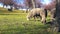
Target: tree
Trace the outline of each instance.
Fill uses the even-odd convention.
[[[35,8],[35,0],[31,0],[32,4],[32,7]]]
[[[58,29],[60,33],[60,0],[56,0],[56,4],[57,2],[56,7],[56,20],[58,24]]]
[[[31,0],[24,0],[25,2],[25,6],[28,8],[32,8],[32,4]]]
[[[7,8],[7,5],[10,5],[10,9],[12,12],[13,6],[14,2],[15,4],[14,0],[0,0],[1,3],[3,3],[3,7],[6,6]]]
[[[10,5],[10,6],[14,4],[14,1],[12,0],[0,0],[1,3],[4,3],[2,4],[7,6],[8,5]]]
[[[35,7],[39,8],[43,7],[43,3],[42,5],[41,0],[37,0],[39,1],[35,0],[35,4],[36,6]]]
[[[49,23],[51,23],[51,28],[52,32],[55,32],[57,34],[59,31],[60,33],[60,0],[56,0],[56,9],[55,16],[56,14],[55,20],[53,20]]]

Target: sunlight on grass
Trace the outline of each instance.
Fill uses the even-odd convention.
[[[5,34],[3,33],[8,34],[8,33],[11,34],[19,33],[24,34],[34,34],[32,33],[36,34],[41,32],[42,34],[41,30],[43,30],[44,31],[46,27],[44,27],[42,23],[39,21],[34,22],[36,21],[27,21],[26,18],[26,14],[21,14],[23,15],[17,14],[19,15],[0,15],[0,33]]]

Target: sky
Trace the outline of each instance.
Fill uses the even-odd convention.
[[[24,2],[24,0],[16,0],[19,5],[19,3],[23,4]]]
[[[19,3],[23,4],[24,0],[16,0],[17,4],[21,4]],[[4,4],[0,3],[0,7],[3,7],[3,5]],[[10,7],[9,5],[8,8]],[[6,8],[6,7],[5,6],[5,8]]]
[[[50,0],[41,0],[41,3],[46,4],[48,4],[52,1]],[[15,1],[19,4],[23,4],[24,2],[24,0],[17,0]],[[0,7],[4,6],[2,5],[4,4],[0,3]]]
[[[41,0],[41,4],[42,3],[47,5],[52,2],[52,0]]]
[[[4,4],[0,3],[0,7],[3,7],[3,5]]]

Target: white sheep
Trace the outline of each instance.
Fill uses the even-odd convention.
[[[42,20],[40,21],[44,23],[46,22],[46,18],[45,11],[43,8],[34,8],[31,10],[30,11],[27,15],[27,20],[30,20],[33,16],[34,18],[34,20],[37,16],[41,17]]]

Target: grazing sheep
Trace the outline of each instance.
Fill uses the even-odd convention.
[[[34,18],[34,19],[39,16],[39,18],[40,16],[42,20],[40,21],[43,23],[47,22],[46,21],[46,19],[45,10],[42,8],[35,8],[33,9],[29,12],[27,16],[27,20],[30,20],[33,16]]]

